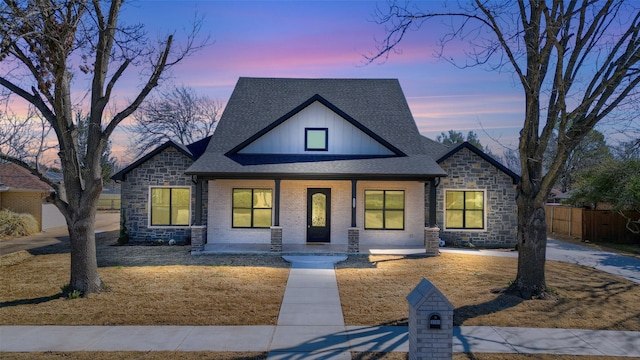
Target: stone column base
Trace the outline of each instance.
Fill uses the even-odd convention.
[[[348,253],[359,253],[359,228],[349,228],[348,231]]]
[[[279,253],[282,252],[282,227],[277,226],[273,226],[270,228],[271,234],[271,238],[270,251]]]
[[[439,233],[440,229],[437,227],[428,227],[424,229],[424,239],[425,251],[427,256],[439,256],[440,252],[439,251]]]
[[[199,252],[204,251],[206,242],[207,229],[206,226],[199,225],[191,227],[191,252]]]

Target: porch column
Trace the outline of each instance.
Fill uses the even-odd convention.
[[[429,181],[429,220],[428,227],[432,228],[436,226],[436,200],[437,202],[436,195],[436,179],[434,178]]]
[[[427,225],[424,230],[424,238],[425,252],[427,256],[439,256],[439,234],[440,230],[436,224],[436,190],[437,184],[436,180],[440,180],[435,178],[434,178],[429,181],[429,220]]]
[[[280,179],[275,179],[274,182],[275,182],[274,191],[273,205],[274,209],[274,222],[273,226],[279,227],[280,226],[279,222],[280,204]]]
[[[352,193],[351,216],[351,226],[348,230],[348,253],[359,253],[359,235],[360,230],[357,226],[356,214],[357,186],[357,180],[353,179],[351,180],[352,186]]]
[[[204,251],[207,240],[207,228],[203,225],[203,187],[204,183],[201,178],[197,178],[195,184],[196,184],[195,205],[195,210],[194,214],[195,216],[194,223],[191,227],[191,250],[192,254],[198,254]]]
[[[270,251],[273,252],[278,253],[282,252],[282,228],[279,223],[280,203],[280,179],[274,179],[274,188],[273,207],[274,215],[273,220],[273,224],[270,229],[271,236],[270,243]]]
[[[196,181],[195,207],[195,214],[194,225],[198,226],[203,224],[202,215],[203,217],[203,181],[201,178],[197,178]]]
[[[352,181],[351,179],[352,187],[352,199],[351,220],[351,225],[352,229],[357,227],[356,220],[356,204],[357,184],[357,180],[353,179]]]

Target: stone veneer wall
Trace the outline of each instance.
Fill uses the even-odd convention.
[[[470,243],[476,246],[487,247],[514,247],[516,243],[517,223],[516,189],[512,178],[468,149],[464,148],[438,165],[447,172],[448,176],[441,179],[437,189],[437,223],[441,230],[440,237],[449,245],[466,245]],[[477,190],[486,190],[485,208],[486,212],[486,224],[484,230],[447,230],[444,220],[445,190],[456,190],[454,189]],[[425,212],[428,217],[429,201],[428,196],[425,196]],[[427,194],[429,184],[426,184]]]
[[[188,226],[176,227],[157,227],[149,228],[148,224],[149,208],[149,194],[150,186],[191,186],[191,225],[195,220],[195,205],[196,187],[191,178],[183,173],[194,161],[173,147],[168,147],[148,160],[126,174],[125,179],[122,183],[122,193],[121,197],[122,207],[125,213],[127,230],[132,242],[139,242],[161,240],[167,241],[173,239],[179,242],[190,241],[191,231]],[[208,187],[205,182],[203,186],[203,225],[206,225],[207,213],[207,197]]]

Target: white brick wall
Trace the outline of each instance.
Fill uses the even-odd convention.
[[[379,245],[392,246],[424,246],[424,182],[385,182],[359,181],[357,185],[357,191],[358,195],[357,204],[357,227],[361,229],[360,236],[360,246],[375,246]],[[405,190],[405,230],[364,230],[364,190]]]
[[[307,201],[306,197],[308,188],[331,188],[331,244],[348,244],[348,229],[351,224],[351,181],[310,181],[302,180],[300,181],[281,181],[281,205],[280,224],[283,228],[283,244],[306,244],[307,211]]]
[[[360,236],[360,244],[372,246],[379,245],[411,245],[422,246],[424,226],[424,182],[383,182],[359,181],[357,185],[357,227],[361,229]],[[331,188],[331,244],[348,244],[348,229],[351,225],[351,181],[281,180],[280,225],[283,229],[283,244],[306,244],[307,199],[307,188]],[[231,225],[232,188],[275,188],[274,180],[217,180],[209,182],[208,243],[270,243],[270,229],[233,229]],[[364,230],[364,190],[405,190],[405,230]]]
[[[232,228],[232,192],[233,188],[268,188],[275,189],[274,181],[270,180],[217,180],[213,181],[209,181],[209,205],[207,237],[207,243],[257,243],[270,244],[270,229],[236,229]]]

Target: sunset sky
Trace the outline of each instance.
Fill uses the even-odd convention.
[[[453,129],[466,133],[472,129],[478,134],[483,144],[488,145],[498,153],[502,153],[502,147],[488,137],[493,137],[506,146],[517,147],[517,135],[523,120],[523,99],[521,86],[514,82],[512,73],[495,73],[484,68],[460,69],[435,57],[437,42],[443,32],[438,21],[434,21],[418,31],[410,33],[401,45],[401,54],[392,54],[388,60],[366,65],[364,56],[375,52],[377,41],[385,36],[385,27],[373,21],[377,7],[384,9],[387,2],[365,1],[137,1],[126,4],[121,19],[127,24],[142,22],[152,38],[175,32],[177,40],[184,39],[196,13],[204,17],[203,35],[210,35],[213,44],[195,54],[172,70],[173,82],[193,87],[198,93],[226,103],[239,77],[366,78],[398,78],[421,133],[434,138],[441,132]],[[116,156],[127,162],[122,146],[126,146],[126,137],[121,133],[114,137],[113,149]],[[136,89],[133,83],[129,89],[121,89],[120,97]],[[463,49],[449,49],[450,56],[459,55]],[[437,2],[423,2],[421,6],[436,6]]]

